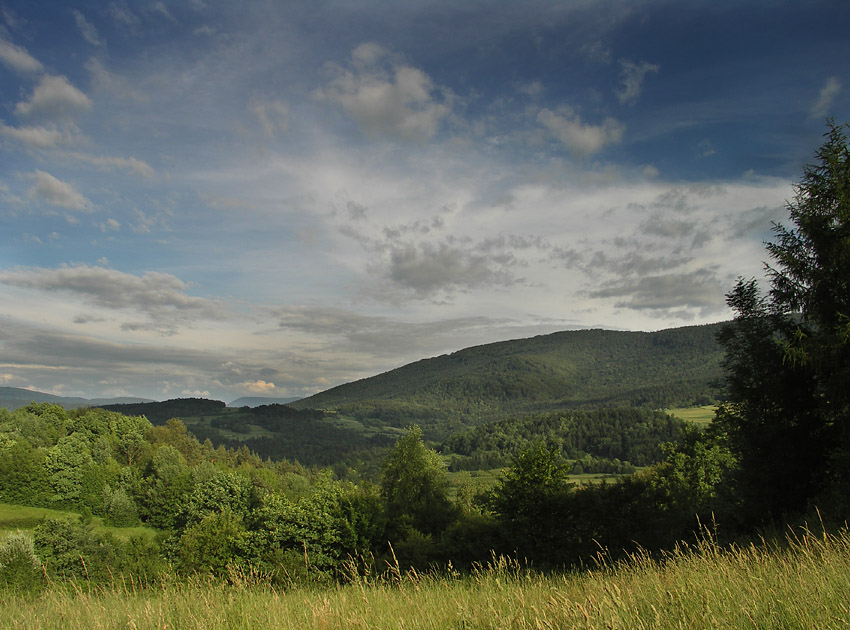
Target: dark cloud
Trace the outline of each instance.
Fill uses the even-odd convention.
[[[194,351],[174,347],[110,342],[83,335],[69,334],[47,328],[34,326],[6,318],[3,322],[3,329],[0,333],[0,343],[4,362],[28,366],[39,366],[46,369],[61,368],[96,369],[101,370],[134,372],[150,372],[154,366],[181,366],[187,370],[204,370],[221,361],[213,353]]]
[[[584,268],[591,274],[602,272],[614,274],[625,277],[642,276],[649,275],[678,268],[690,261],[690,257],[673,255],[661,256],[647,255],[640,251],[629,252],[618,256],[619,250],[613,250],[609,252],[598,250],[593,255]]]
[[[669,239],[688,239],[695,238],[698,234],[698,224],[694,221],[680,219],[676,217],[659,214],[654,214],[643,221],[640,225],[640,229],[645,235],[656,236]]]
[[[385,365],[387,359],[395,360],[389,367],[399,365],[406,358],[412,360],[483,343],[548,333],[576,325],[562,320],[548,320],[525,324],[506,318],[495,318],[483,316],[445,319],[425,322],[409,322],[382,316],[367,316],[343,309],[326,307],[281,307],[272,311],[272,315],[277,318],[280,328],[323,338],[322,347],[338,352],[355,352],[372,359],[374,366]]]
[[[755,235],[761,235],[766,238],[769,234],[772,223],[781,222],[787,218],[787,209],[783,206],[762,206],[745,211],[735,215],[729,216],[730,225],[728,235],[733,238],[743,238]]]
[[[167,334],[174,334],[179,327],[189,325],[196,319],[214,320],[226,318],[225,310],[219,303],[203,298],[191,296],[186,293],[190,286],[173,275],[159,272],[147,272],[141,277],[102,267],[82,265],[69,266],[64,265],[55,269],[27,268],[0,271],[0,284],[51,292],[63,292],[77,295],[89,304],[109,310],[130,312],[147,316],[147,321],[130,321],[123,324],[124,330],[152,330]]]
[[[723,309],[725,304],[725,287],[711,270],[702,269],[688,273],[675,273],[647,276],[625,281],[620,280],[603,284],[601,288],[587,292],[588,297],[600,299],[621,298],[615,302],[615,306],[628,309],[666,311],[688,308],[698,309],[702,314],[717,312]]]
[[[329,357],[327,365],[312,358],[282,350],[273,350],[263,353],[254,352],[251,360],[234,360],[233,353],[223,350],[207,351],[169,345],[111,342],[85,335],[72,334],[10,318],[1,318],[0,326],[0,371],[15,374],[16,381],[42,391],[91,392],[96,388],[106,395],[129,394],[163,398],[179,396],[215,385],[222,396],[231,391],[234,398],[250,391],[250,385],[261,382],[274,383],[276,392],[290,392],[294,395],[313,393],[322,387],[322,377],[329,375],[349,374],[352,366],[343,361],[337,367]],[[276,366],[291,366],[294,370],[287,374]]]
[[[341,234],[357,242],[370,256],[368,271],[379,280],[380,286],[371,291],[372,296],[391,301],[399,301],[405,298],[446,300],[459,291],[498,287],[508,287],[523,281],[515,274],[516,269],[524,267],[528,264],[514,253],[523,250],[539,249],[544,250],[550,247],[542,237],[527,235],[501,235],[476,241],[472,238],[445,235],[445,220],[438,215],[405,223],[378,227],[365,225],[365,211],[337,228]],[[369,236],[365,230],[380,231],[380,239]]]
[[[474,253],[466,249],[443,242],[438,244],[424,243],[417,245],[411,244],[393,247],[385,260],[385,266],[381,273],[396,286],[409,291],[416,298],[430,298],[439,293],[451,293],[457,290],[469,290],[478,288],[515,285],[519,280],[511,269],[517,265],[516,259],[510,256],[487,255]]]
[[[92,314],[85,313],[74,316],[73,322],[77,324],[83,324],[101,322],[106,320],[102,317]]]

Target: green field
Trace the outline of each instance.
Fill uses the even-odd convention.
[[[9,533],[19,530],[30,530],[36,527],[42,520],[49,519],[75,521],[81,518],[79,514],[75,512],[56,510],[44,508],[23,506],[0,503],[0,538],[4,537]],[[103,519],[99,517],[93,517],[91,522],[96,532],[110,533],[119,538],[126,539],[136,535],[143,535],[153,537],[157,533],[155,529],[147,527],[130,527],[122,528],[103,525]]]
[[[298,586],[282,591],[256,584],[242,573],[233,573],[228,584],[191,581],[140,589],[125,580],[103,588],[88,588],[85,582],[70,586],[54,585],[38,595],[0,594],[0,628],[141,628],[219,629],[246,628],[309,629],[394,628],[425,629],[458,628],[617,628],[846,628],[850,607],[850,537],[845,529],[833,535],[802,532],[780,545],[755,544],[724,549],[708,540],[692,549],[681,549],[658,561],[643,553],[613,565],[604,562],[587,572],[543,575],[501,557],[469,576],[391,572],[384,577],[354,576],[347,584]]]
[[[682,408],[674,408],[666,409],[665,412],[682,420],[705,426],[709,424],[713,421],[716,409],[716,405],[705,405],[705,406]]]

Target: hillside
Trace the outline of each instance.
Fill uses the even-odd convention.
[[[412,363],[377,376],[342,385],[290,404],[299,409],[314,408],[332,410],[367,422],[372,421],[398,426],[417,421],[436,440],[464,428],[516,415],[574,408],[637,406],[652,408],[705,404],[713,398],[712,383],[721,377],[720,363],[723,353],[715,338],[722,323],[671,329],[652,333],[599,330],[570,331],[479,346]]]
[[[267,397],[241,397],[228,403],[227,406],[231,408],[250,407],[255,407],[271,405],[282,405],[294,402],[300,399],[300,397],[287,397],[283,398]]]
[[[11,411],[25,406],[32,402],[46,402],[59,405],[67,409],[91,406],[99,406],[111,404],[125,404],[149,402],[149,399],[130,397],[94,399],[88,399],[80,397],[64,397],[21,388],[9,387],[0,387],[0,407],[5,408]]]

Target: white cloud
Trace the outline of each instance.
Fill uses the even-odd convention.
[[[622,89],[616,92],[618,98],[621,104],[632,104],[636,102],[642,90],[643,83],[646,76],[650,72],[655,73],[659,71],[659,65],[644,62],[636,63],[626,59],[620,59]]]
[[[267,382],[263,380],[255,380],[257,381],[242,382],[240,385],[253,393],[261,394],[273,392],[276,388],[274,382]]]
[[[92,101],[82,92],[71,84],[66,77],[59,75],[45,75],[35,89],[29,101],[23,101],[18,103],[15,109],[16,114],[26,116],[40,116],[54,118],[64,118],[92,108]]]
[[[108,12],[117,25],[125,27],[133,27],[140,23],[139,18],[132,11],[125,0],[116,0],[118,1],[111,2],[108,8]]]
[[[35,183],[28,191],[30,198],[34,200],[47,203],[51,205],[68,209],[84,211],[88,212],[93,210],[93,204],[81,194],[69,183],[62,181],[43,171],[37,169],[30,177],[34,179]]]
[[[164,2],[160,1],[155,2],[151,7],[151,10],[156,13],[162,16],[168,20],[176,23],[177,21],[174,17],[170,12]]]
[[[7,137],[30,147],[38,149],[46,149],[68,144],[75,144],[79,139],[67,130],[61,130],[54,126],[30,126],[14,127],[8,126],[0,122],[0,135]]]
[[[817,99],[810,109],[809,114],[809,119],[822,119],[829,115],[835,99],[841,91],[842,87],[842,83],[839,78],[834,76],[829,78],[824,86],[820,91]]]
[[[584,156],[598,153],[607,145],[620,142],[625,129],[623,124],[612,118],[606,118],[601,125],[584,124],[578,115],[569,107],[562,107],[557,113],[545,108],[540,111],[537,116],[537,121],[549,130],[569,151],[578,156]]]
[[[372,43],[365,43],[358,46],[352,51],[350,68],[344,68],[336,64],[329,64],[328,68],[333,77],[324,88],[315,92],[318,98],[337,103],[356,121],[365,134],[372,136],[390,136],[407,140],[422,141],[430,139],[438,130],[440,125],[451,112],[453,97],[447,90],[440,90],[424,72],[400,61],[379,45]]]
[[[104,91],[123,99],[144,103],[149,102],[149,97],[145,94],[139,91],[133,83],[120,75],[111,72],[106,68],[101,60],[92,57],[85,65],[92,77],[92,81],[95,89]]]
[[[101,232],[120,231],[120,224],[117,220],[113,218],[109,218],[104,222],[97,224],[101,231]]]
[[[105,42],[99,34],[95,26],[89,22],[83,14],[83,13],[76,9],[72,11],[77,26],[85,40],[95,46],[104,46]]]
[[[42,64],[28,53],[25,49],[3,39],[0,39],[0,61],[13,70],[22,74],[37,73],[43,70]]]
[[[75,160],[91,164],[104,170],[124,170],[149,178],[155,176],[155,171],[150,165],[143,161],[136,158],[94,156],[77,152],[70,154]]]
[[[279,100],[252,99],[249,105],[249,109],[257,118],[265,134],[270,137],[274,137],[278,131],[286,132],[289,128],[289,108],[287,104]]]

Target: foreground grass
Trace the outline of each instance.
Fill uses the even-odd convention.
[[[804,531],[781,547],[760,544],[723,550],[709,541],[693,549],[681,549],[658,562],[640,554],[626,561],[579,574],[544,576],[500,558],[469,577],[406,574],[379,579],[357,578],[347,585],[299,587],[278,591],[237,579],[233,585],[185,583],[138,589],[127,582],[98,590],[54,585],[37,596],[0,595],[0,628],[225,628],[340,629],[363,628],[761,628],[837,628],[850,626],[850,538],[846,530],[836,535],[817,535]]]

